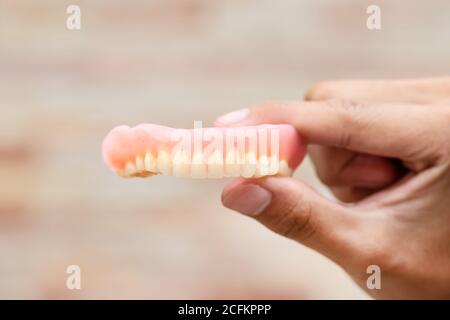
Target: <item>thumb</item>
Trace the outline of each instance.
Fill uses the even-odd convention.
[[[279,234],[299,242],[327,256],[338,263],[353,254],[351,247],[357,237],[359,220],[358,216],[345,207],[326,199],[306,185],[292,178],[268,177],[260,179],[249,180],[239,179],[234,181],[225,188],[222,194],[222,202],[224,206],[254,218],[270,229]]]

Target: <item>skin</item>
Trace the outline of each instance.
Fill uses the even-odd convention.
[[[304,183],[293,178],[270,177],[252,180],[239,179],[226,186],[222,195],[224,205],[252,217],[274,231],[309,247],[328,257],[343,268],[359,286],[375,298],[389,299],[412,298],[450,298],[450,77],[404,80],[349,80],[322,82],[313,86],[307,93],[304,101],[266,103],[216,121],[216,126],[255,125],[265,123],[287,123],[293,125],[309,143],[309,153],[320,179],[336,195],[336,200],[327,199]],[[381,270],[381,289],[369,290],[366,283],[368,277],[367,268],[371,265],[378,265]],[[259,201],[259,206],[248,202]],[[249,199],[243,207],[243,198]]]

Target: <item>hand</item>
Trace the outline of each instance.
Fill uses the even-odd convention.
[[[269,103],[223,116],[216,121],[217,126],[255,125],[265,123],[291,123],[309,143],[309,151],[319,176],[342,202],[328,200],[305,184],[292,178],[270,177],[250,180],[240,179],[233,182],[224,189],[221,202],[227,207],[253,217],[274,231],[314,249],[330,258],[346,270],[357,283],[372,296],[380,298],[450,298],[450,77],[435,79],[380,81],[341,81],[320,83],[307,92],[306,98],[310,102],[291,102]],[[381,290],[368,290],[366,283],[368,276],[366,270],[369,265],[378,265],[381,271]]]

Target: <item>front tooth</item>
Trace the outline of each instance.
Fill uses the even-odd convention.
[[[203,179],[201,178],[206,178],[208,174],[207,166],[204,162],[202,153],[198,152],[195,152],[193,156],[191,167],[191,177],[194,178],[198,178]]]
[[[257,160],[256,156],[254,152],[250,152],[246,155],[245,160],[245,162],[241,169],[241,175],[246,178],[252,177],[255,174],[256,170],[256,166]]]
[[[183,152],[179,151],[174,154],[173,163],[173,175],[176,177],[185,178],[189,177],[190,173],[190,161],[187,155]]]
[[[165,175],[171,175],[172,168],[171,161],[169,153],[163,150],[162,150],[158,152],[157,161],[157,165],[158,171]]]
[[[255,172],[255,177],[260,177],[265,176],[270,174],[270,164],[269,159],[266,155],[262,155],[259,160],[257,167],[256,174]]]
[[[145,167],[144,162],[142,158],[143,157],[137,156],[136,159],[136,170],[139,172],[145,171]]]
[[[145,156],[144,161],[145,170],[153,173],[157,172],[156,164],[156,160],[152,153],[148,152],[147,152]]]
[[[236,177],[240,176],[240,166],[238,162],[237,153],[233,150],[231,150],[227,152],[225,160],[225,176],[228,177]]]
[[[217,150],[215,150],[210,156],[208,160],[208,177],[213,178],[220,178],[224,176],[223,156],[221,152]]]
[[[126,163],[124,170],[124,174],[126,177],[130,177],[134,175],[136,173],[136,169],[134,164],[130,161]]]
[[[281,176],[291,176],[292,174],[293,173],[288,164],[287,161],[283,160],[279,162],[279,169],[278,174]]]

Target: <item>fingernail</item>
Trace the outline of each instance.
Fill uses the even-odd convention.
[[[237,211],[246,215],[255,217],[261,213],[269,204],[272,198],[272,194],[267,190],[257,185],[253,184],[246,184],[235,187],[229,193],[225,195],[222,201],[225,207]]]
[[[228,113],[216,119],[215,123],[221,125],[229,125],[237,123],[243,120],[248,116],[249,110],[247,109],[241,109],[243,110],[239,110]]]

